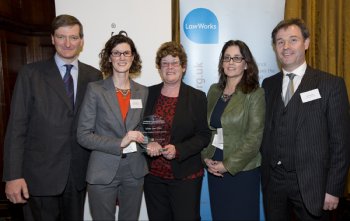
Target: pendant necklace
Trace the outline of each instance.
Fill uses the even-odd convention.
[[[130,89],[122,89],[115,87],[116,91],[116,93],[120,92],[123,96],[124,100],[125,98],[129,93],[130,91]]]
[[[228,102],[226,101],[230,100],[231,96],[232,98],[232,93],[231,95],[225,94],[223,93],[221,97],[221,100],[225,102]]]

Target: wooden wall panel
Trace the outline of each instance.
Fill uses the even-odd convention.
[[[22,9],[21,9],[24,13],[24,10],[29,11],[31,11],[31,13],[27,13],[27,17],[25,19],[26,21],[30,21],[31,24],[40,25],[50,25],[52,20],[47,18],[53,18],[55,15],[55,8],[53,2],[54,0],[40,0],[32,1],[28,0],[23,2]]]
[[[12,13],[11,0],[0,0],[0,14],[5,17],[11,17]]]
[[[3,42],[2,47],[2,56],[3,71],[2,76],[3,82],[2,115],[3,129],[5,132],[10,110],[10,106],[11,98],[18,72],[23,65],[27,63],[29,52],[29,48],[28,43],[25,38],[21,37],[20,35],[16,35],[11,33],[7,35]],[[1,151],[0,156],[0,161],[1,169],[2,171],[3,159],[3,151]],[[4,191],[0,190],[0,199],[6,199]],[[4,138],[4,133],[0,140],[1,144],[3,144]],[[3,147],[3,145],[0,146]]]
[[[43,37],[37,37],[33,39],[33,52],[34,58],[33,56],[34,61],[38,61],[41,60],[46,59],[53,56],[55,52],[55,49],[51,41],[51,37],[45,36]]]
[[[54,0],[0,0],[0,176],[2,179],[3,161],[3,151],[4,137],[10,111],[11,98],[18,72],[23,65],[29,63],[45,59],[51,57],[54,53],[54,48],[51,43],[50,30],[52,21],[55,16],[55,7]],[[15,205],[10,203],[6,198],[4,191],[6,183],[0,182],[0,220],[23,220],[21,209],[21,205]]]

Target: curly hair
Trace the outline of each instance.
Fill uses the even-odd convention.
[[[229,40],[229,41],[225,43],[221,51],[218,67],[219,77],[219,86],[223,91],[227,83],[227,77],[225,73],[224,74],[223,61],[224,55],[228,47],[233,46],[238,46],[239,49],[247,65],[247,69],[244,72],[241,80],[237,86],[237,88],[241,89],[243,93],[247,94],[253,91],[259,87],[259,77],[258,75],[259,71],[257,65],[253,56],[249,48],[243,41],[237,40]]]
[[[187,55],[182,45],[179,43],[172,41],[170,42],[166,42],[161,45],[158,50],[156,54],[156,57],[155,61],[157,69],[160,69],[161,67],[161,59],[169,55],[173,56],[174,57],[179,57],[181,67],[186,68],[187,66]]]
[[[117,45],[122,43],[126,43],[130,46],[132,54],[134,58],[131,66],[129,72],[129,76],[132,78],[136,77],[140,74],[142,67],[142,62],[139,54],[133,41],[128,37],[126,32],[124,31],[120,31],[117,35],[111,36],[109,40],[105,43],[105,47],[102,50],[99,55],[100,59],[100,69],[103,73],[105,77],[111,76],[113,73],[113,67],[111,61],[110,63],[110,58],[113,48]]]

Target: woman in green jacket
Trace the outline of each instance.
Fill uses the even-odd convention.
[[[231,40],[226,42],[222,49],[218,66],[219,76],[219,82],[211,86],[208,92],[208,123],[213,134],[211,144],[202,151],[202,158],[206,165],[208,173],[208,182],[212,214],[213,220],[259,220],[260,171],[260,165],[261,157],[259,151],[263,133],[265,113],[265,108],[264,91],[259,86],[258,68],[254,59],[247,45],[243,42],[239,40]]]

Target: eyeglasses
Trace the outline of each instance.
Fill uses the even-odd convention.
[[[232,58],[233,62],[238,63],[240,63],[246,58],[237,56],[232,57],[228,56],[224,56],[223,59],[224,62],[230,62]]]
[[[132,52],[130,51],[118,52],[120,51],[112,51],[111,54],[112,57],[121,57],[121,55],[124,55],[126,57],[130,57],[132,56]]]
[[[166,62],[165,61],[160,63],[162,69],[163,68],[167,68],[171,66],[175,68],[179,67],[180,65],[180,61]]]

